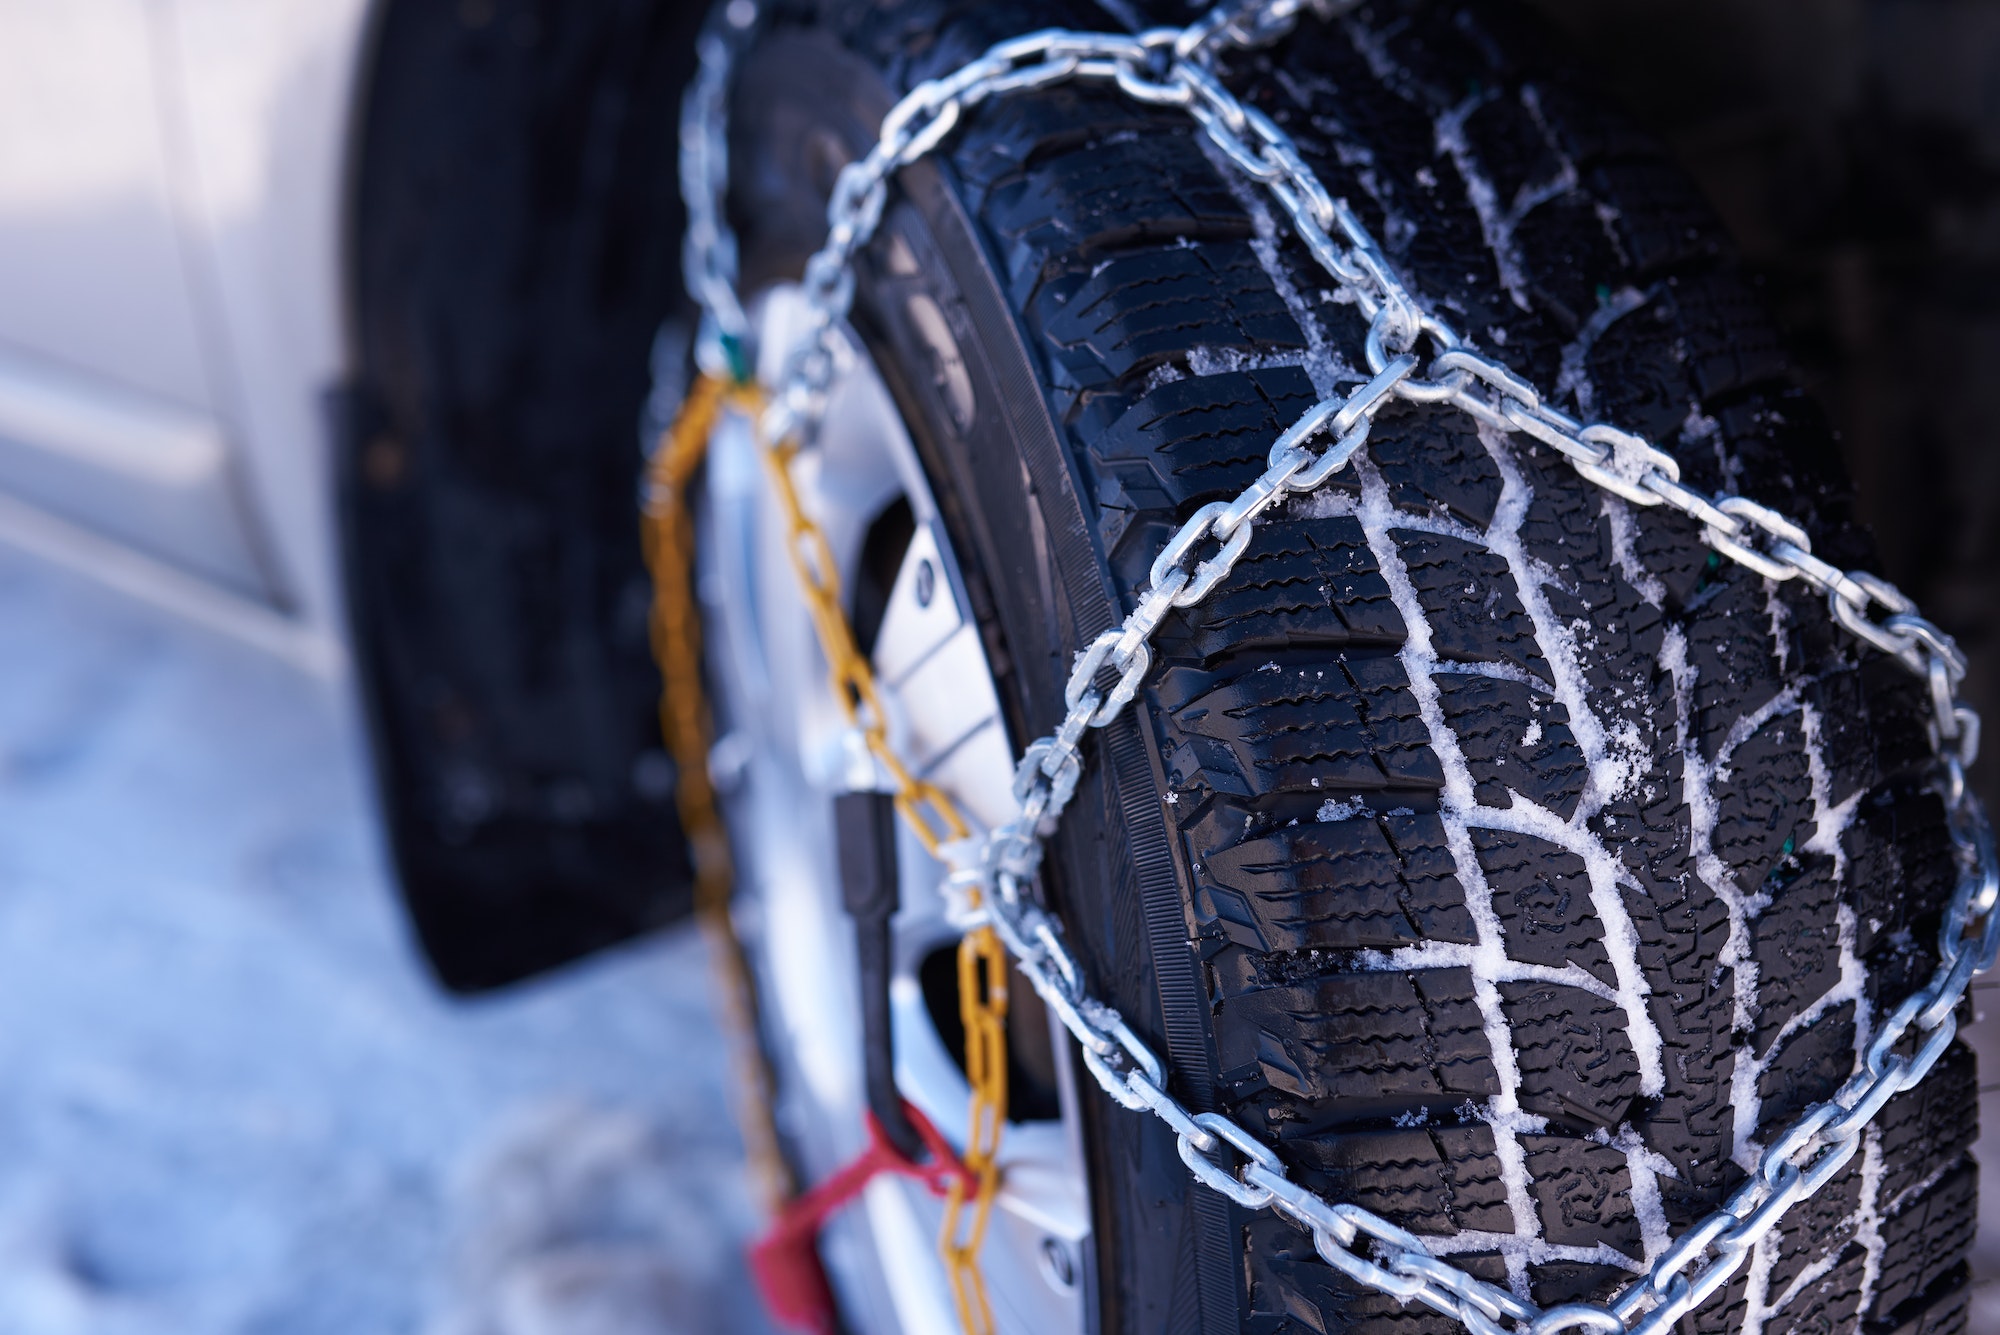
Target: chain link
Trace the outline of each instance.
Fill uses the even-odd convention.
[[[1189,27],[1129,35],[1049,30],[1002,42],[951,74],[917,85],[885,117],[877,145],[841,171],[832,191],[827,242],[806,266],[807,329],[790,356],[760,427],[782,451],[809,448],[825,408],[833,336],[853,301],[852,255],[874,235],[893,174],[938,147],[974,107],[991,98],[1060,82],[1107,82],[1138,102],[1185,109],[1221,153],[1272,195],[1308,251],[1370,322],[1363,348],[1371,380],[1314,406],[1273,444],[1266,472],[1233,500],[1202,506],[1163,547],[1130,614],[1079,652],[1065,690],[1063,722],[1025,749],[1015,780],[1018,816],[982,837],[953,839],[937,849],[950,869],[946,890],[995,936],[1078,1043],[1084,1063],[1111,1099],[1166,1121],[1193,1176],[1247,1208],[1270,1208],[1309,1230],[1322,1259],[1368,1288],[1445,1314],[1477,1335],[1663,1335],[1741,1271],[1758,1242],[1848,1163],[1883,1105],[1924,1078],[1956,1034],[1956,1011],[1972,978],[2000,952],[2000,868],[1991,827],[1964,777],[1978,750],[1978,716],[1957,698],[1966,663],[1952,641],[1885,580],[1822,561],[1797,523],[1742,496],[1708,494],[1682,483],[1676,460],[1637,434],[1567,416],[1506,367],[1478,353],[1408,290],[1362,222],[1316,178],[1282,128],[1229,92],[1217,71],[1220,57],[1282,39],[1308,9],[1326,19],[1351,6],[1342,0],[1256,0],[1218,7]],[[1136,696],[1151,664],[1149,638],[1171,609],[1200,603],[1234,568],[1261,517],[1285,497],[1319,488],[1365,443],[1373,415],[1393,400],[1449,404],[1487,425],[1550,445],[1593,485],[1642,507],[1665,505],[1690,517],[1716,552],[1773,581],[1799,580],[1827,597],[1833,617],[1862,642],[1890,655],[1931,685],[1938,785],[1961,874],[1939,937],[1940,966],[1931,980],[1887,1017],[1857,1072],[1833,1098],[1811,1108],[1763,1151],[1757,1170],[1721,1207],[1672,1242],[1648,1272],[1607,1304],[1573,1303],[1545,1309],[1434,1257],[1417,1237],[1359,1206],[1328,1202],[1291,1180],[1279,1157],[1242,1125],[1178,1101],[1163,1062],[1114,1009],[1091,996],[1059,922],[1032,894],[1046,839],[1076,791],[1087,733],[1113,723]],[[684,114],[698,143],[683,178],[699,190],[723,181],[722,98],[698,83]],[[737,301],[709,302],[707,280],[734,267],[718,196],[701,201],[717,250],[690,259],[690,287],[706,304],[714,343],[741,323]]]
[[[974,1180],[971,1189],[955,1174],[949,1184],[938,1246],[966,1335],[984,1335],[995,1328],[990,1304],[977,1262],[999,1185],[998,1153],[1007,1107],[1006,954],[994,927],[979,922],[963,935],[957,956],[961,1018],[966,1038],[966,1077],[970,1089],[967,1139],[960,1159]],[[887,778],[897,812],[933,857],[968,842],[969,830],[953,799],[934,784],[914,775],[888,739],[888,718],[870,660],[860,651],[846,616],[837,565],[823,529],[804,508],[791,473],[798,445],[764,440],[760,452],[786,526],[786,547],[830,672],[832,690],[847,719]],[[967,911],[975,916],[983,909],[984,887],[965,886]],[[768,415],[756,410],[762,393],[749,388],[739,392],[751,404],[753,421]]]
[[[663,740],[676,768],[675,803],[688,844],[694,877],[694,909],[708,942],[738,1086],[733,1109],[765,1207],[774,1215],[794,1194],[796,1184],[783,1154],[773,1112],[773,1078],[759,1045],[756,997],[745,952],[729,909],[735,877],[734,858],[708,767],[713,727],[701,678],[701,626],[694,591],[694,524],[687,491],[704,459],[715,424],[732,396],[724,382],[704,376],[694,384],[671,429],[658,443],[648,463],[642,514],[641,543],[654,591],[648,637],[663,681],[658,710]]]

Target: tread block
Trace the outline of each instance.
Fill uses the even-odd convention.
[[[1638,1220],[1632,1206],[1630,1172],[1623,1152],[1610,1146],[1565,1136],[1523,1135],[1521,1140],[1544,1237],[1555,1244],[1588,1247],[1602,1242],[1636,1259],[1644,1254]]]
[[[1425,940],[1471,943],[1476,935],[1441,823],[1433,814],[1410,814],[1297,824],[1221,848],[1202,848],[1195,833],[1188,837],[1192,865],[1198,868],[1197,917],[1220,924],[1229,938],[1265,951],[1393,949]]]
[[[1624,112],[1606,104],[1599,95],[1580,91],[1563,80],[1538,80],[1531,84],[1539,117],[1559,151],[1581,167],[1605,161],[1663,156],[1660,140],[1644,130]]]
[[[1467,673],[1438,673],[1433,678],[1444,714],[1473,777],[1475,798],[1482,804],[1505,810],[1513,805],[1512,791],[1568,820],[1583,792],[1589,771],[1572,732],[1566,707],[1524,683]]]
[[[1399,508],[1421,514],[1452,517],[1483,531],[1491,523],[1502,489],[1501,475],[1480,439],[1474,421],[1456,410],[1398,401],[1382,409],[1375,418],[1366,449],[1386,483],[1391,501]]]
[[[1247,359],[1304,349],[1306,340],[1249,245],[1234,241],[1163,246],[1102,261],[1080,284],[1063,280],[1045,285],[1031,310],[1046,341],[1081,385],[1115,382],[1187,353],[1190,348],[1212,348]]]
[[[1603,606],[1618,596],[1606,587],[1613,580],[1601,567],[1616,569],[1604,513],[1606,496],[1578,475],[1562,457],[1540,443],[1517,438],[1504,448],[1532,494],[1521,517],[1519,536],[1527,554],[1559,573],[1566,585],[1574,581],[1586,607]]]
[[[1557,968],[1572,963],[1613,988],[1617,981],[1605,948],[1602,923],[1594,913],[1590,883],[1584,863],[1578,856],[1546,841],[1512,832],[1475,828],[1469,833],[1502,926],[1508,959]]]
[[[1020,176],[1023,171],[1056,155],[1079,151],[1102,151],[1109,139],[1122,144],[1140,136],[1185,131],[1188,122],[1171,109],[1153,108],[1091,83],[1065,83],[985,101],[965,119],[961,132],[946,144],[957,170],[966,183],[981,193]],[[1037,21],[1061,24],[1073,21],[1073,10],[1044,3],[1033,6],[1055,16]],[[901,55],[912,34],[902,31],[890,42],[890,56]],[[936,14],[912,16],[929,25],[936,25]],[[1007,20],[1017,25],[1022,17],[1010,13]],[[1006,30],[1013,35],[1025,30],[1013,25]]]
[[[1662,524],[1640,524],[1633,543],[1634,551],[1641,566],[1661,582],[1667,606],[1678,613],[1686,611],[1694,602],[1711,570],[1719,567],[1719,557],[1702,542],[1700,529],[1693,525]]]
[[[1520,191],[1559,179],[1565,167],[1565,159],[1539,120],[1538,98],[1533,87],[1523,87],[1511,96],[1494,97],[1480,105],[1463,121],[1463,134],[1500,199],[1510,201],[1519,197]]]
[[[1528,271],[1534,275],[1533,297],[1564,329],[1572,333],[1580,330],[1596,311],[1599,290],[1625,276],[1626,268],[1598,213],[1596,201],[1574,189],[1546,201],[1529,211],[1515,227],[1514,240]]]
[[[1764,1335],[1842,1335],[1855,1329],[1860,1305],[1867,1261],[1867,1251],[1858,1245],[1848,1245],[1831,1269],[1804,1289],[1765,1323]]]
[[[1882,787],[1862,797],[1842,838],[1858,922],[1857,953],[1874,956],[1882,944],[1900,939],[1929,943],[1939,915],[1934,907],[1945,901],[1956,886],[1956,869],[1940,797],[1925,787],[1900,783]]]
[[[1822,1014],[1817,1021],[1794,1032],[1758,1079],[1760,1132],[1772,1136],[1812,1105],[1829,1098],[1856,1069],[1854,1004],[1845,1003]]]
[[[1921,1084],[1891,1100],[1878,1119],[1885,1167],[1879,1190],[1885,1206],[1897,1203],[1937,1168],[1969,1150],[1979,1134],[1977,1117],[1978,1073],[1974,1054],[1963,1042],[1954,1043]]]
[[[1437,149],[1436,106],[1397,74],[1377,72],[1345,25],[1302,25],[1296,38],[1279,54],[1297,87],[1321,91],[1309,114],[1294,114],[1290,97],[1273,97],[1264,107],[1298,139],[1302,152],[1334,197],[1345,197],[1419,291],[1454,293],[1465,328],[1482,330],[1522,315],[1497,281],[1497,267],[1485,245],[1477,215],[1468,207],[1465,184]],[[1449,100],[1462,96],[1463,84],[1457,84]]]
[[[1607,833],[1607,841],[1614,850],[1628,853],[1626,865],[1640,878],[1644,890],[1625,889],[1622,896],[1639,938],[1638,960],[1654,995],[1678,998],[1684,994],[1704,991],[1713,985],[1715,958],[1731,931],[1727,905],[1698,881],[1686,857],[1688,833],[1683,816],[1672,860],[1649,865],[1631,860],[1631,849],[1617,838],[1617,826]]]
[[[1966,1335],[1970,1329],[1972,1291],[1962,1266],[1955,1272],[1949,1272],[1928,1292],[1907,1302],[1904,1308],[1891,1314],[1887,1324],[1875,1327],[1871,1335]]]
[[[1915,692],[1906,689],[1914,681],[1899,665],[1879,655],[1870,655],[1857,665],[1839,665],[1815,676],[1802,685],[1802,699],[1817,712],[1821,752],[1831,776],[1831,801],[1842,802],[1857,791],[1877,787],[1888,781],[1919,775],[1932,759],[1924,740],[1924,707]]]
[[[1587,1127],[1614,1128],[1626,1119],[1639,1092],[1639,1069],[1624,1028],[1625,1016],[1618,1006],[1581,989],[1535,982],[1503,982],[1498,985],[1503,1011],[1510,1026],[1521,1075],[1520,1103],[1524,1110]]]
[[[1833,859],[1806,854],[1795,878],[1775,889],[1771,904],[1751,923],[1753,956],[1758,966],[1758,1004],[1756,1044],[1759,1051],[1767,1051],[1785,1024],[1821,997],[1839,981],[1839,927],[1835,916],[1841,889],[1835,881]]]
[[[1767,1291],[1770,1300],[1783,1294],[1808,1265],[1822,1258],[1853,1237],[1862,1195],[1862,1161],[1859,1153],[1817,1195],[1796,1205],[1782,1226],[1780,1253],[1773,1259]]]
[[[1026,305],[1042,300],[1041,284],[1075,265],[1088,266],[1109,249],[1126,245],[1248,236],[1252,227],[1241,206],[1215,172],[1184,119],[1177,124],[1148,125],[1032,155],[1017,174],[996,179],[985,189],[984,221],[997,240],[1014,299]]]
[[[1271,442],[1315,401],[1311,382],[1298,367],[1276,367],[1167,381],[1146,391],[1107,426],[1095,431],[1087,419],[1078,423],[1078,433],[1086,438],[1101,497],[1108,482],[1116,482],[1136,508],[1187,511],[1210,500],[1233,497],[1265,469]]]
[[[1780,339],[1759,297],[1739,274],[1725,269],[1666,279],[1669,308],[1686,369],[1700,400],[1705,403],[1758,385],[1782,381],[1789,369]]]
[[[1854,494],[1845,476],[1834,434],[1819,403],[1801,388],[1776,381],[1731,395],[1729,401],[1710,407],[1722,453],[1742,495],[1787,497],[1787,513],[1799,521],[1813,539],[1816,553],[1845,566],[1870,563],[1876,557],[1853,515]],[[1810,592],[1791,590],[1799,607],[1811,607],[1816,603]],[[1832,635],[1821,646],[1832,647]]]
[[[1547,683],[1552,676],[1536,642],[1533,625],[1519,601],[1506,561],[1497,554],[1458,538],[1403,529],[1390,530],[1430,624],[1432,645],[1439,658],[1471,663],[1500,663],[1513,666]]]
[[[1280,1123],[1279,1149],[1303,1182],[1328,1199],[1359,1204],[1418,1234],[1447,1235],[1465,1229],[1511,1234],[1515,1226],[1491,1129],[1483,1124],[1413,1127],[1388,1130],[1286,1135],[1295,1124]]]
[[[1934,921],[1923,937],[1894,937],[1877,943],[1876,948],[1861,959],[1866,975],[1864,990],[1870,1004],[1878,1014],[1887,1014],[1931,977],[1939,960],[1934,942],[1938,923]]]
[[[1666,627],[1662,616],[1626,578],[1615,553],[1608,508],[1622,504],[1586,482],[1554,451],[1517,439],[1505,449],[1530,494],[1518,532],[1527,556],[1546,565],[1557,576],[1541,588],[1554,616],[1574,640],[1590,707],[1611,726],[1645,729],[1651,711],[1646,677],[1655,670]]]
[[[1748,1275],[1741,1271],[1717,1294],[1710,1297],[1707,1304],[1690,1315],[1683,1328],[1695,1335],[1740,1335],[1744,1328],[1748,1307],[1746,1297]]]
[[[1815,828],[1811,773],[1801,714],[1791,711],[1774,716],[1738,745],[1710,788],[1718,809],[1713,834],[1714,852],[1736,873],[1739,883],[1750,890],[1781,870],[1778,864],[1811,838]]]
[[[1681,1214],[1688,1223],[1718,1202],[1722,1193],[1741,1180],[1742,1172],[1728,1157],[1735,1143],[1731,1083],[1736,1059],[1732,1033],[1736,1013],[1733,969],[1715,969],[1711,953],[1702,966],[1703,979],[1694,985],[1656,984],[1648,1006],[1663,1038],[1665,1088],[1659,1103],[1646,1119],[1646,1142],[1668,1160],[1679,1176],[1680,1188],[1670,1193],[1667,1181],[1660,1183],[1672,1219]],[[1644,965],[1647,951],[1642,927],[1641,960]],[[1720,939],[1709,944],[1719,950]]]
[[[1530,1296],[1535,1303],[1546,1308],[1573,1302],[1604,1301],[1631,1279],[1631,1272],[1619,1267],[1599,1263],[1560,1261],[1529,1266]]]
[[[1786,685],[1772,647],[1762,577],[1727,562],[1719,567],[1704,593],[1711,604],[1712,615],[1696,619],[1688,629],[1685,656],[1694,676],[1690,694],[1690,731],[1703,757],[1713,760],[1738,724],[1774,700]],[[1796,713],[1787,716],[1792,727],[1797,728]]]
[[[1605,400],[1599,414],[1672,447],[1689,421],[1689,408],[1759,387],[1781,387],[1787,367],[1776,332],[1743,278],[1725,269],[1666,278],[1644,312],[1610,326],[1585,359],[1591,378]],[[1714,489],[1723,482],[1711,443],[1701,440],[1701,447],[1678,451],[1689,482]]]
[[[1713,212],[1683,170],[1659,158],[1643,158],[1603,164],[1590,172],[1585,180],[1591,194],[1600,199],[1617,199],[1618,206],[1606,225],[1616,234],[1636,276],[1649,277],[1673,268],[1712,261],[1720,256],[1726,242]]]
[[[1251,777],[1257,793],[1325,794],[1400,790],[1433,791],[1442,787],[1442,773],[1401,664],[1395,657],[1360,657],[1337,652],[1318,660],[1255,663],[1255,657],[1214,673],[1174,666],[1163,673],[1157,691],[1178,734],[1211,739],[1227,746],[1241,774]]]
[[[1490,1097],[1499,1088],[1468,970],[1445,969],[1399,973],[1365,973],[1323,977],[1309,984],[1263,989],[1219,1003],[1218,1054],[1222,1083],[1232,1101],[1241,1101],[1268,1087],[1311,1099],[1346,1098],[1360,1105],[1368,1100],[1426,1098],[1446,1102]]]
[[[1224,584],[1200,605],[1172,612],[1155,637],[1156,652],[1164,659],[1205,663],[1224,654],[1307,647],[1400,647],[1407,632],[1357,519],[1338,516],[1325,518],[1267,518],[1257,525],[1248,549]]]
[[[1898,1309],[1921,1295],[1959,1266],[1977,1228],[1978,1166],[1968,1157],[1882,1223],[1881,1230],[1885,1248],[1871,1312],[1878,1320],[1896,1314]]]
[[[1692,381],[1684,349],[1672,345],[1678,330],[1678,312],[1669,299],[1672,289],[1663,286],[1644,307],[1607,327],[1584,356],[1585,371],[1596,391],[1596,416],[1648,438],[1678,458],[1685,482],[1710,487],[1720,481],[1711,440],[1689,440],[1683,434],[1701,394]],[[1659,541],[1659,534],[1685,538],[1687,552],[1696,555],[1698,564],[1711,553],[1700,539],[1699,528],[1683,525],[1653,523],[1641,525],[1642,542]],[[1648,568],[1658,572],[1673,568],[1648,555]]]

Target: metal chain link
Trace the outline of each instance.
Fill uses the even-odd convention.
[[[766,440],[809,447],[826,407],[834,334],[853,302],[853,257],[879,225],[891,176],[939,146],[970,110],[992,97],[1062,82],[1108,83],[1138,102],[1186,109],[1218,149],[1278,202],[1305,248],[1370,321],[1363,350],[1372,378],[1353,392],[1318,403],[1273,443],[1265,472],[1233,500],[1202,506],[1164,546],[1131,613],[1077,654],[1060,725],[1025,748],[1013,786],[1020,814],[985,836],[944,845],[949,894],[973,893],[979,913],[1078,1043],[1085,1065],[1113,1100],[1166,1121],[1193,1176],[1245,1208],[1274,1210],[1311,1232],[1320,1257],[1361,1285],[1449,1316],[1477,1335],[1554,1335],[1568,1331],[1663,1335],[1741,1270],[1757,1242],[1852,1159],[1880,1108],[1926,1076],[1955,1035],[1955,1012],[1971,981],[2000,953],[2000,868],[1991,827],[1964,777],[1978,750],[1979,717],[1957,697],[1966,663],[1953,642],[1886,580],[1824,562],[1797,523],[1744,497],[1707,494],[1682,482],[1675,459],[1635,433],[1565,415],[1507,367],[1478,353],[1404,285],[1372,236],[1343,200],[1332,197],[1276,123],[1230,94],[1217,75],[1218,57],[1283,38],[1308,8],[1329,19],[1352,0],[1257,0],[1219,7],[1194,25],[1130,35],[1049,30],[1002,42],[951,74],[917,85],[885,116],[877,145],[841,170],[830,195],[828,239],[805,267],[808,328],[788,361],[761,424]],[[1545,1309],[1436,1258],[1417,1237],[1358,1205],[1328,1202],[1292,1180],[1278,1155],[1240,1124],[1178,1101],[1163,1061],[1112,1007],[1092,997],[1060,923],[1031,893],[1045,845],[1078,785],[1085,735],[1114,721],[1137,694],[1151,665],[1150,638],[1172,608],[1199,604],[1242,558],[1258,519],[1286,497],[1317,489],[1364,445],[1374,413],[1395,399],[1451,405],[1487,425],[1550,445],[1591,483],[1640,507],[1666,505],[1698,521],[1712,549],[1771,581],[1799,580],[1827,597],[1833,617],[1859,640],[1893,657],[1930,684],[1938,786],[1961,873],[1939,938],[1940,965],[1931,981],[1887,1016],[1856,1073],[1833,1098],[1811,1108],[1768,1146],[1751,1178],[1608,1304],[1572,1303]],[[727,67],[704,50],[702,73],[683,114],[698,170],[683,174],[697,188],[723,180]],[[705,300],[707,277],[733,270],[733,241],[690,264],[690,287]],[[734,295],[709,307],[711,336],[741,337],[741,310]],[[724,238],[718,195],[688,202]]]

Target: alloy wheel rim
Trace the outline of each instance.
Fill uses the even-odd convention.
[[[842,715],[783,545],[785,537],[748,425],[733,419],[717,431],[706,474],[697,568],[719,731],[711,762],[738,854],[737,917],[757,981],[765,1042],[779,1082],[777,1121],[804,1180],[820,1180],[860,1152],[864,1110],[858,982],[851,926],[841,903],[831,806],[836,793],[875,785],[874,766]],[[827,415],[814,450],[794,464],[800,498],[823,528],[851,592],[870,527],[899,500],[907,504],[913,532],[890,587],[873,655],[883,686],[892,742],[919,773],[944,787],[976,824],[989,827],[1012,814],[1013,747],[948,536],[906,425],[860,341],[847,332],[837,347]],[[1087,1330],[1091,1220],[1069,1035],[1049,1023],[1056,1116],[1008,1122],[1001,1146],[1002,1184],[981,1262],[999,1331],[1040,1335]],[[942,1207],[919,1183],[884,1176],[822,1232],[821,1255],[847,1310],[870,1332],[955,1330],[956,1319],[936,1241]],[[897,830],[901,906],[892,925],[892,1003],[898,1088],[955,1145],[963,1144],[969,1088],[941,1028],[935,958],[958,940],[939,890],[944,870],[906,829]],[[805,311],[798,288],[781,284],[750,304],[765,378],[774,381]]]

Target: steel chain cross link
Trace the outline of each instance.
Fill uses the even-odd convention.
[[[1320,182],[1280,127],[1226,90],[1217,72],[1218,57],[1281,39],[1308,9],[1329,20],[1354,0],[1253,0],[1219,7],[1190,27],[1125,34],[1048,30],[1005,41],[952,73],[917,85],[884,117],[878,144],[839,173],[829,204],[827,241],[805,266],[808,331],[790,356],[761,423],[763,437],[785,449],[808,448],[825,411],[835,336],[853,301],[852,257],[875,233],[893,174],[938,147],[972,108],[993,97],[1067,81],[1109,84],[1139,102],[1185,109],[1222,153],[1277,201],[1299,241],[1370,321],[1363,349],[1372,379],[1309,410],[1271,446],[1267,470],[1235,499],[1199,509],[1163,548],[1130,614],[1079,652],[1057,728],[1026,746],[1014,779],[1019,815],[984,836],[944,844],[949,893],[970,896],[1021,972],[1077,1039],[1085,1065],[1113,1100],[1166,1121],[1193,1176],[1246,1208],[1274,1210],[1311,1232],[1320,1257],[1362,1285],[1449,1316],[1477,1335],[1663,1335],[1743,1268],[1757,1242],[1855,1156],[1867,1127],[1889,1099],[1921,1082],[1955,1036],[1957,1003],[2000,950],[2000,868],[1991,827],[1964,777],[1978,750],[1979,717],[1957,697],[1966,662],[1952,641],[1885,580],[1818,559],[1802,527],[1745,497],[1710,495],[1681,482],[1675,459],[1638,435],[1566,415],[1508,368],[1476,351],[1408,290],[1362,222]],[[1150,666],[1150,638],[1172,608],[1196,605],[1231,572],[1260,517],[1286,497],[1318,488],[1364,445],[1374,413],[1397,400],[1449,405],[1498,430],[1526,435],[1564,455],[1584,479],[1638,507],[1668,506],[1696,520],[1712,549],[1772,581],[1804,580],[1852,635],[1896,659],[1930,685],[1937,784],[1961,873],[1939,939],[1941,963],[1931,981],[1886,1017],[1856,1074],[1830,1099],[1811,1108],[1764,1149],[1755,1172],[1719,1209],[1686,1231],[1609,1304],[1571,1303],[1547,1309],[1447,1264],[1417,1237],[1362,1207],[1326,1201],[1292,1180],[1275,1152],[1233,1120],[1188,1108],[1171,1093],[1166,1065],[1113,1008],[1093,997],[1057,920],[1032,894],[1046,839],[1077,789],[1085,735],[1114,721],[1137,694]],[[701,72],[683,111],[690,213],[690,288],[708,304],[708,347],[736,362],[746,327],[733,286],[735,250],[722,216],[728,72],[755,16],[748,0],[727,8],[749,20],[719,25],[704,45]],[[708,302],[710,286],[727,287],[726,299]]]

